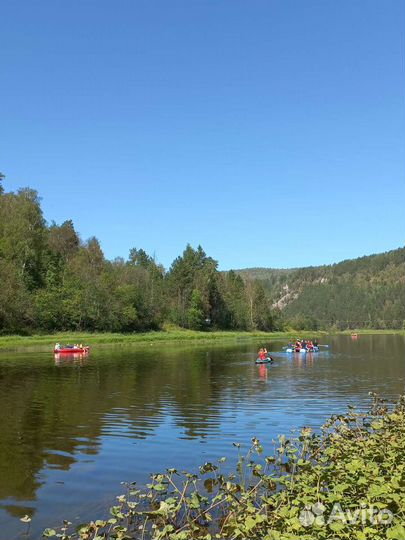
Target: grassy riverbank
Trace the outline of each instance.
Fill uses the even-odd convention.
[[[28,349],[43,350],[49,350],[56,342],[65,343],[81,343],[96,346],[124,345],[173,342],[212,342],[216,341],[250,339],[261,340],[265,343],[271,340],[280,339],[293,339],[298,335],[306,337],[320,336],[328,334],[350,334],[354,331],[335,332],[317,331],[303,331],[291,330],[283,332],[265,332],[205,331],[207,332],[189,330],[173,327],[167,327],[165,330],[126,334],[114,333],[63,332],[55,334],[22,336],[15,335],[7,336],[0,336],[0,350],[24,350]],[[355,330],[359,335],[380,334],[394,334],[405,335],[405,330],[363,330]]]
[[[272,333],[258,332],[210,331],[205,332],[174,328],[170,328],[165,330],[142,333],[123,334],[117,333],[93,333],[63,332],[56,334],[24,336],[0,336],[0,350],[14,350],[34,347],[48,349],[54,345],[57,341],[61,343],[81,343],[90,345],[105,346],[119,344],[125,345],[149,343],[180,342],[209,342],[223,340],[248,339],[262,339],[266,341],[273,339],[287,338],[295,336],[295,332],[276,332]]]
[[[99,519],[80,526],[76,532],[66,521],[62,531],[64,539],[100,540],[104,539],[173,540],[226,538],[305,539],[351,538],[360,540],[375,539],[405,539],[405,492],[403,456],[405,452],[405,402],[403,397],[394,407],[375,397],[369,413],[360,413],[350,409],[348,413],[331,417],[317,434],[306,426],[294,436],[279,436],[273,447],[264,449],[259,441],[253,437],[251,448],[244,452],[235,442],[238,454],[237,465],[229,471],[222,457],[215,463],[206,463],[199,468],[199,475],[170,469],[160,474],[153,474],[147,488],[140,490],[128,483],[114,506]],[[43,536],[56,537],[57,529],[46,529]]]
[[[331,333],[336,333],[346,335],[350,335],[356,333],[359,335],[401,335],[405,336],[405,329],[356,329],[354,330],[347,330],[336,332],[328,332]]]

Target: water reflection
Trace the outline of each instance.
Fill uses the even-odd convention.
[[[355,340],[348,336],[330,337],[331,351],[305,355],[274,352],[274,365],[254,365],[258,343],[240,342],[234,345],[207,347],[169,347],[159,352],[157,362],[155,347],[142,349],[119,348],[92,351],[92,355],[57,358],[46,354],[0,356],[0,398],[2,435],[0,445],[0,538],[11,538],[23,529],[15,517],[36,513],[32,528],[33,539],[45,525],[51,525],[64,517],[85,519],[109,504],[119,489],[119,482],[125,480],[145,481],[148,473],[172,466],[191,468],[210,458],[232,454],[232,441],[244,442],[256,435],[265,443],[278,434],[300,425],[318,425],[330,414],[341,410],[348,401],[364,403],[369,390],[395,395],[403,391],[404,338],[396,336],[362,336]],[[282,342],[267,345],[268,350],[281,351]]]
[[[89,357],[89,353],[78,353],[62,354],[54,353],[54,359],[55,365],[59,367],[73,365],[71,364],[82,366],[88,361]]]
[[[267,380],[268,376],[268,369],[267,365],[263,364],[262,364],[260,365],[259,366],[259,375],[261,379]]]

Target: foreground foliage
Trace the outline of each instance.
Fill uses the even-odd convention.
[[[73,532],[71,524],[66,521],[60,529],[46,529],[44,537],[57,537],[67,540],[75,538],[86,540],[119,539],[166,539],[261,538],[270,540],[304,538],[396,539],[405,538],[405,403],[404,396],[393,406],[374,396],[373,406],[368,413],[357,412],[351,407],[346,415],[333,415],[317,434],[307,427],[289,437],[280,436],[269,454],[265,454],[261,443],[255,438],[246,454],[242,453],[240,445],[235,443],[238,453],[237,469],[230,473],[223,457],[215,464],[206,462],[196,474],[169,469],[165,473],[152,475],[146,490],[137,489],[135,484],[125,484],[125,493],[117,497],[117,504],[110,509],[111,517],[81,525]]]

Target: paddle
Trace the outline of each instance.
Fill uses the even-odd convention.
[[[327,344],[325,345],[319,344],[318,347],[329,347],[329,345]]]

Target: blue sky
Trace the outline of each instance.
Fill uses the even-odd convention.
[[[188,243],[202,245],[207,253],[218,260],[222,269],[256,266],[283,267],[323,264],[403,246],[405,229],[404,26],[405,5],[402,0],[242,0],[206,1],[94,0],[19,2],[1,2],[0,69],[0,170],[6,174],[6,190],[28,185],[40,191],[46,220],[60,222],[72,218],[83,239],[97,235],[108,258],[128,255],[130,247],[143,247],[167,267]]]

